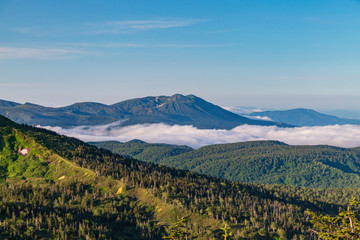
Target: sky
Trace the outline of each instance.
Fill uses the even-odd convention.
[[[0,0],[0,98],[21,103],[30,102],[48,106],[63,106],[78,102],[92,101],[110,104],[136,97],[181,94],[194,94],[215,104],[223,106],[251,106],[282,109],[301,107],[326,110],[339,109],[360,109],[360,0],[218,0],[180,0],[176,1],[162,0],[110,0],[106,1],[84,0]]]

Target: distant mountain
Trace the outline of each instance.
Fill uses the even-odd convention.
[[[18,103],[9,101],[1,100],[0,101],[0,107],[13,107],[21,104]]]
[[[95,144],[117,153],[121,153],[130,156],[136,156],[138,160],[154,162],[163,165],[210,175],[234,181],[268,184],[267,183],[292,185],[310,187],[330,188],[351,187],[360,188],[360,148],[353,148],[349,149],[327,146],[291,146],[281,142],[275,141],[255,141],[239,143],[210,145],[194,150],[189,150],[170,157],[166,148],[160,148],[155,144],[150,144],[140,143],[133,141],[124,144],[114,142],[110,144],[106,142]],[[140,154],[136,153],[140,144],[142,148]],[[156,156],[153,156],[153,150],[157,149]],[[175,152],[176,146],[172,146],[172,150]],[[183,146],[178,146],[179,150],[183,149]]]
[[[340,125],[349,124],[360,125],[360,120],[340,118],[335,116],[319,113],[319,112],[309,109],[298,108],[298,109],[287,110],[283,111],[265,111],[261,112],[251,113],[250,116],[254,116],[267,117],[276,122],[282,122],[288,124],[300,126],[319,126],[334,125],[338,124]]]
[[[343,118],[354,119],[360,119],[360,110],[355,109],[353,110],[339,109],[336,109],[332,110],[323,110],[322,112],[326,114],[332,115]]]
[[[97,125],[106,124],[120,120],[124,120],[123,126],[138,124],[151,123],[165,123],[171,125],[192,125],[198,128],[205,129],[230,129],[243,124],[268,126],[275,125],[283,127],[288,127],[288,125],[269,121],[254,120],[235,114],[215,105],[193,95],[184,96],[177,94],[170,97],[164,96],[139,98],[128,100],[111,105],[90,102],[78,103],[65,107],[56,108],[46,107],[29,103],[21,104],[13,103],[5,101],[0,101],[0,113],[14,121],[31,125],[55,126],[68,127],[84,125]]]

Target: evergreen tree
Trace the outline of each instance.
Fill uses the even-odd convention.
[[[226,238],[232,236],[232,233],[230,231],[231,227],[227,227],[227,224],[224,224],[226,225],[222,228],[220,229],[224,231],[224,234],[222,235],[224,238],[224,240],[226,240],[229,238]]]
[[[333,217],[329,216],[318,215],[313,212],[308,211],[308,213],[314,218],[310,221],[313,223],[314,228],[319,229],[318,231],[312,229],[311,231],[315,232],[321,239],[330,240],[334,239],[339,240],[360,240],[360,224],[352,207],[360,204],[360,202],[355,200],[354,198],[348,206],[346,211],[340,212],[338,216]]]

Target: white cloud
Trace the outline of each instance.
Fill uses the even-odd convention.
[[[204,20],[179,20],[163,19],[158,20],[136,20],[114,21],[110,21],[98,23],[91,23],[87,24],[93,28],[93,33],[128,33],[142,31],[157,29],[165,29],[170,28],[183,27],[193,25]]]
[[[247,115],[256,112],[261,112],[270,110],[274,110],[275,109],[267,108],[259,108],[255,107],[237,106],[234,106],[230,107],[221,107],[224,108],[226,110],[227,110],[240,115]]]
[[[0,59],[15,59],[32,58],[45,59],[54,58],[58,58],[67,57],[76,54],[82,53],[82,52],[74,50],[62,49],[49,49],[33,48],[29,48],[7,47],[1,47],[0,45]]]
[[[108,48],[143,48],[146,46],[141,44],[135,43],[115,43],[117,42],[111,43],[95,43],[79,42],[77,42],[72,43],[62,43],[63,45],[79,47],[83,47]]]
[[[169,44],[164,43],[160,44],[154,45],[151,47],[168,48],[208,48],[225,47],[230,46],[232,45],[222,44]]]
[[[273,121],[270,117],[264,116],[256,116],[242,115],[244,116],[248,118],[249,118],[257,120],[272,121]]]
[[[135,139],[139,139],[151,143],[164,143],[186,145],[196,148],[206,145],[214,144],[240,142],[258,140],[278,140],[293,145],[330,145],[342,147],[355,147],[360,146],[360,126],[352,125],[340,125],[312,127],[282,128],[274,126],[268,127],[264,126],[242,125],[230,130],[198,129],[192,126],[181,126],[177,125],[171,126],[160,123],[158,124],[147,124],[122,127],[120,122],[99,126],[82,126],[69,129],[64,129],[60,127],[43,127],[45,128],[66,135],[78,138],[84,141],[100,141],[115,140],[123,142]]]
[[[69,46],[82,47],[103,48],[210,48],[223,47],[232,46],[228,44],[173,44],[165,43],[153,44],[149,44],[127,43],[95,43],[97,44],[91,43],[62,43],[65,45]]]

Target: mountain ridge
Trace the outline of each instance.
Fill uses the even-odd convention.
[[[360,120],[354,119],[341,118],[336,116],[321,113],[311,109],[301,108],[295,108],[297,109],[283,110],[275,110],[259,112],[255,112],[248,115],[251,116],[256,116],[267,117],[274,121],[278,121],[289,124],[293,125],[302,126],[319,126],[334,125],[338,124],[340,125],[349,124],[360,125]]]
[[[186,95],[176,94],[172,96],[166,96],[148,97],[131,99],[109,105],[93,102],[89,102],[75,103],[68,106],[56,108],[27,103],[23,104],[10,104],[6,101],[0,100],[0,113],[8,118],[17,122],[32,125],[71,127],[83,125],[102,125],[107,124],[121,120],[125,120],[123,126],[148,123],[165,123],[171,125],[190,125],[202,129],[230,129],[243,124],[269,126],[291,127],[290,125],[274,122],[250,119],[233,113],[193,95]]]

